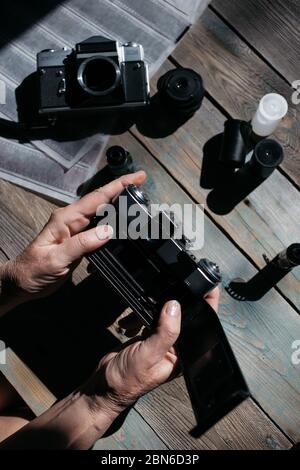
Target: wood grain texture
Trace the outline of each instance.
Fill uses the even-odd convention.
[[[300,193],[279,171],[275,171],[272,176],[229,214],[225,216],[219,216],[211,212],[207,206],[204,207],[211,216],[229,235],[254,262],[261,268],[265,265],[263,255],[265,254],[271,259],[290,244],[299,241],[300,227]],[[203,147],[207,140],[222,131],[224,127],[224,117],[209,100],[205,99],[200,110],[190,121],[171,136],[164,139],[146,139],[133,128],[133,133],[143,142],[155,157],[168,171],[177,182],[185,187],[186,191],[199,203],[205,204],[209,191],[202,189],[199,182],[202,165]],[[300,266],[286,276],[278,285],[282,293],[300,310]],[[172,65],[170,64],[159,71],[158,77]],[[155,77],[152,83],[157,83]]]
[[[138,401],[135,408],[146,418],[148,423],[154,428],[167,445],[176,450],[193,449],[215,449],[222,450],[247,449],[251,450],[256,449],[264,450],[287,449],[291,447],[291,443],[286,439],[278,429],[250,399],[246,401],[207,432],[199,439],[195,440],[188,435],[194,424],[194,420],[185,387],[183,378],[179,378],[171,383],[165,384],[159,389],[152,392]],[[170,413],[165,411],[169,409],[173,411]]]
[[[182,190],[180,190],[174,182],[139,144],[131,136],[125,136],[115,142],[120,142],[131,150],[139,167],[146,168],[150,176],[147,184],[147,188],[151,194],[159,203],[162,199],[170,202],[175,201],[187,202],[189,199]],[[118,433],[115,437],[118,442],[111,440],[109,445],[106,441],[104,446],[112,446],[110,448],[132,446],[132,438],[126,431],[125,438],[121,431],[121,437]],[[217,448],[222,445],[225,449],[226,444],[220,441],[220,435],[213,433],[206,445],[201,442],[196,443],[191,441],[188,445],[192,448],[196,445],[202,447],[207,447]],[[187,426],[183,429],[181,425],[177,428],[177,424],[171,426],[176,434],[176,438],[178,443],[184,442],[188,439]],[[249,445],[260,448],[263,444],[260,436],[256,436],[250,426],[249,431],[250,435],[245,434],[245,442],[249,439]],[[215,252],[215,244],[219,231],[215,228],[213,224],[209,222],[209,231],[216,232],[214,237],[209,237],[212,243],[207,254],[214,258],[212,251]],[[240,429],[240,424],[244,419],[240,414],[238,409],[233,418],[232,425],[235,429]],[[163,421],[168,423],[168,418],[172,420],[173,410],[167,407],[163,415],[161,410],[157,410],[158,416],[165,416]],[[238,448],[244,445],[239,443],[238,435],[230,437],[234,440],[230,445]],[[270,436],[276,435],[272,425],[267,421],[266,425]],[[278,438],[274,438],[277,446],[287,446],[288,444]],[[139,429],[140,422],[131,424],[127,423],[126,425]],[[225,425],[221,425],[221,431],[224,435],[228,432]],[[234,320],[230,319],[229,324],[238,322],[238,318],[233,314]],[[161,434],[166,434],[168,431],[165,424],[164,429],[160,429]],[[229,241],[225,248],[226,252],[230,253],[230,245]],[[185,401],[185,408],[191,409],[188,401]],[[223,254],[219,253],[217,261],[223,258]],[[138,442],[137,446],[144,446],[146,443]],[[143,418],[147,421],[147,413]],[[167,438],[165,438],[165,444],[167,444]],[[176,443],[177,449],[180,445]],[[24,199],[26,192],[24,192],[23,199]],[[101,447],[104,444],[98,443]],[[244,347],[241,343],[240,348]],[[35,203],[40,204],[40,201]],[[234,260],[237,257],[233,256]],[[236,267],[239,267],[238,262]],[[250,271],[253,271],[250,266]],[[241,329],[238,326],[238,331]],[[232,318],[230,313],[229,317]],[[170,445],[173,449],[171,442]],[[181,400],[181,396],[178,398]],[[226,240],[224,236],[222,236]]]
[[[244,38],[279,72],[291,83],[295,80],[300,80],[299,48],[300,44],[300,26],[299,22],[300,14],[300,3],[296,0],[277,0],[273,1],[267,0],[214,0],[212,4],[215,10],[223,16],[239,33]]]
[[[160,439],[156,433],[155,426],[154,428],[150,427],[144,419],[135,409],[131,409],[124,423],[120,429],[112,435],[98,440],[94,447],[94,450],[165,450],[169,447]]]
[[[211,11],[208,9],[186,35],[174,52],[173,57],[183,66],[194,68],[203,76],[206,89],[221,106],[234,118],[250,120],[261,97],[266,93],[277,92],[285,96],[289,103],[289,112],[274,136],[283,144],[285,151],[285,159],[282,165],[283,169],[296,184],[300,186],[299,138],[300,134],[300,107],[292,104],[291,99],[292,90],[286,82],[282,79],[241,40],[236,34]]]
[[[147,185],[148,190],[157,202],[163,200],[167,202],[177,201],[182,202],[186,202],[191,201],[187,196],[165,172],[139,144],[130,136],[125,136],[121,139],[116,141],[121,143],[131,150],[139,167],[147,168],[150,176]],[[233,269],[232,260],[236,262],[235,269],[240,269],[248,275],[253,272],[253,268],[241,256],[237,250],[233,249],[231,244],[216,228],[212,223],[208,222],[207,238],[209,241],[207,248],[207,255],[219,262],[227,266],[230,260],[230,269]],[[236,349],[244,349],[244,340],[239,338],[240,333],[244,334],[244,329],[248,330],[248,325],[242,325],[246,321],[231,313],[233,303],[230,299],[229,305],[223,303],[230,313],[226,315],[228,324],[227,329],[237,330]],[[276,398],[268,405],[271,410],[277,404],[279,392],[277,385],[274,392]],[[239,429],[239,424],[242,420],[237,413],[233,426]],[[255,436],[249,437],[249,442],[255,441],[259,445]],[[179,435],[178,440],[182,440],[183,431],[179,429]],[[241,445],[237,439],[232,445],[238,447]],[[260,379],[255,378],[255,373],[251,372],[254,376],[251,382],[255,382]],[[260,334],[257,326],[253,334]],[[286,419],[289,421],[290,410],[288,410]],[[241,262],[245,263],[243,270],[240,265]],[[172,414],[172,410],[168,409],[164,411]],[[257,353],[254,344],[254,357]],[[219,253],[215,253],[217,244]],[[30,226],[31,231],[30,236],[33,232],[33,228]],[[292,401],[295,406],[295,402],[294,395]],[[291,397],[290,391],[286,396]],[[290,383],[286,388],[290,390]],[[218,447],[218,440],[214,446]],[[224,256],[223,249],[228,257]],[[251,354],[251,363],[253,362],[253,358]],[[221,244],[219,240],[220,236],[222,240]],[[147,415],[143,418],[147,421]],[[295,425],[292,423],[292,431]],[[21,231],[22,222],[19,227]],[[256,358],[258,364],[261,362]],[[25,191],[22,198],[25,198]],[[250,324],[249,331],[252,331]],[[35,202],[35,204],[40,204],[40,202]],[[263,336],[264,331],[260,332]],[[185,407],[189,406],[187,402]],[[222,432],[226,432],[225,428]],[[290,326],[290,321],[287,325]],[[263,390],[264,394],[267,391]],[[280,379],[278,383],[280,386]],[[237,252],[238,256],[235,256]]]
[[[252,303],[240,303],[235,301],[223,291],[221,297],[220,318],[225,328],[232,346],[238,358],[254,397],[281,428],[293,439],[299,438],[300,422],[300,368],[291,363],[292,344],[294,340],[300,338],[300,317],[276,291],[272,290],[260,302]],[[111,143],[120,144],[127,148],[133,156],[138,168],[147,169],[148,178],[145,188],[154,202],[178,203],[182,204],[191,202],[190,198],[166,172],[151,157],[145,148],[137,143],[135,139],[127,134],[119,138],[113,138]],[[206,217],[205,222],[205,245],[200,254],[218,263],[223,273],[223,285],[230,279],[238,276],[247,279],[253,276],[256,271],[252,265],[216,226]],[[178,178],[182,180],[184,176],[183,169],[187,163],[177,164]],[[174,414],[173,409],[166,408],[165,413]],[[171,150],[167,156],[169,163],[172,158]],[[196,183],[191,179],[190,188]],[[172,145],[177,148],[176,142]]]
[[[14,352],[9,346],[6,350],[6,365],[1,366],[1,371],[9,382],[10,382],[36,416],[38,416],[50,407],[51,407],[56,400],[55,396],[51,393],[39,379]]]

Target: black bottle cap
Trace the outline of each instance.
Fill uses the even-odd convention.
[[[120,146],[113,146],[108,149],[106,153],[107,159],[109,166],[117,168],[124,166],[127,162],[128,153],[125,149]]]
[[[192,111],[196,111],[201,105],[205,92],[202,79],[200,75],[191,69],[180,68],[169,71],[159,79],[157,87],[158,91],[169,104],[179,108],[187,108]]]
[[[286,253],[287,257],[295,266],[300,265],[300,243],[297,243],[290,245],[287,249]]]
[[[284,156],[283,148],[279,143],[274,140],[270,139],[264,139],[256,145],[254,152],[254,158],[257,163],[263,167],[270,168],[275,168],[281,164],[283,160]]]
[[[284,152],[282,147],[279,143],[274,140],[270,139],[264,139],[256,145],[253,154],[249,163],[252,170],[255,175],[260,178],[265,179],[269,177],[272,173],[282,162],[284,158]]]

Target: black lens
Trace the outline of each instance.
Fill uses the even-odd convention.
[[[199,83],[197,78],[192,74],[185,71],[178,70],[171,75],[167,84],[167,87],[169,96],[175,99],[182,99],[184,100],[189,99],[196,94],[199,90]]]
[[[78,73],[78,81],[87,93],[103,95],[110,93],[118,84],[120,76],[120,71],[116,63],[114,63],[111,59],[100,57],[94,57],[83,62],[80,67]]]
[[[119,166],[125,164],[127,159],[127,151],[123,148],[119,146],[113,146],[108,149],[106,154],[107,158],[108,164],[112,166]]]
[[[297,243],[290,245],[288,249],[287,250],[287,256],[291,261],[292,263],[296,265],[300,265],[300,243]]]
[[[183,90],[188,88],[189,84],[188,80],[184,77],[180,78],[179,78],[175,84],[175,87],[180,90]]]
[[[175,69],[168,72],[159,79],[158,84],[158,91],[169,103],[180,107],[185,106],[190,107],[191,109],[199,107],[202,101],[204,94],[204,90],[202,80],[199,74],[190,69]]]
[[[258,144],[255,148],[255,155],[257,162],[266,167],[275,167],[279,165],[282,161],[284,156],[282,146],[274,140],[269,139],[265,139]]]

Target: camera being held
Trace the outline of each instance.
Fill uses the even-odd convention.
[[[138,107],[147,105],[149,101],[149,90],[148,67],[144,60],[144,51],[141,45],[134,43],[121,44],[117,41],[98,36],[93,36],[76,45],[74,51],[66,48],[59,50],[44,50],[37,55],[37,68],[39,77],[40,95],[40,113],[54,116],[63,113],[89,113],[105,109]]]
[[[116,238],[112,239],[100,250],[87,256],[101,275],[139,317],[146,327],[151,328],[156,326],[161,308],[169,298],[179,300],[182,310],[181,332],[176,346],[197,423],[192,433],[195,437],[199,436],[249,396],[249,391],[221,324],[215,312],[203,298],[207,293],[220,283],[221,277],[218,265],[206,259],[196,260],[186,248],[185,240],[174,236],[177,226],[165,212],[151,214],[149,197],[135,186],[130,185],[124,191],[114,203],[119,222],[115,232]],[[134,213],[144,213],[140,229],[140,237],[130,237],[130,226],[133,219],[127,215]],[[95,217],[91,226],[106,223],[104,217]],[[154,238],[153,233],[160,234]]]

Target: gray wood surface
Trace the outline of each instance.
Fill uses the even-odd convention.
[[[283,169],[296,184],[300,186],[299,138],[300,132],[300,107],[292,104],[290,99],[292,90],[285,80],[281,78],[214,13],[208,9],[191,29],[174,52],[173,56],[181,65],[193,68],[200,72],[205,82],[206,89],[215,100],[234,118],[250,120],[261,97],[266,93],[277,92],[285,96],[289,103],[290,107],[288,115],[275,135],[285,148],[286,157],[282,165]]]
[[[275,171],[269,179],[243,202],[238,205],[231,213],[225,216],[217,216],[205,205],[205,209],[216,222],[253,261],[260,268],[266,264],[263,257],[264,253],[271,259],[290,244],[300,240],[300,193],[279,171]],[[198,203],[205,204],[209,191],[202,188],[199,183],[202,166],[203,147],[207,140],[223,131],[225,118],[208,99],[204,99],[203,104],[197,115],[173,135],[164,139],[146,139],[133,128],[133,133],[143,142],[154,156],[167,170],[177,182],[185,188]],[[294,270],[279,283],[278,287],[285,296],[300,310],[300,266]],[[169,62],[158,72],[157,77],[173,65]],[[156,76],[152,82],[156,84]]]
[[[7,379],[13,386],[29,407],[37,416],[41,414],[51,407],[55,403],[56,398],[38,378],[10,348],[7,348],[6,355],[7,363],[1,370]],[[95,446],[95,449],[99,449],[113,450],[117,449],[121,450],[130,449],[154,449],[161,450],[167,448],[151,428],[141,417],[138,412],[132,409],[126,419],[122,427],[115,433],[98,441]],[[289,442],[282,443],[289,446]]]
[[[157,201],[165,200],[170,202],[176,200],[180,202],[186,202],[191,200],[188,197],[173,181],[155,160],[151,158],[147,151],[140,146],[132,136],[128,135],[113,141],[120,142],[128,148],[133,154],[138,167],[148,168],[149,178],[146,188]],[[180,448],[180,441],[190,448],[201,447],[218,448],[220,444],[220,436],[211,430],[209,440],[199,441],[195,442],[189,436],[187,432],[189,422],[186,421],[185,427],[178,426],[179,417],[175,425],[171,426],[173,434],[177,435],[175,444],[167,437],[169,426],[160,425],[159,438],[163,439],[164,443],[172,448]],[[30,207],[30,212],[34,214],[38,207],[43,219],[41,226],[44,223],[52,206],[37,196],[28,193],[22,189],[17,188],[18,198],[11,198],[11,207],[12,213],[15,213],[13,199],[19,205],[21,199],[26,207]],[[237,410],[229,422],[232,429],[240,429],[236,434],[234,439],[231,438],[229,447],[244,448],[247,438],[242,443],[239,436],[244,432],[244,419]],[[151,406],[151,414],[142,413],[143,418],[146,422],[153,418],[154,410],[157,422],[158,424],[163,417],[165,423],[173,420],[174,410],[168,406],[164,406],[164,400],[162,400],[160,405],[156,409]],[[220,262],[220,255],[215,254],[215,238],[218,238],[219,232],[211,222],[209,222],[209,235],[210,245],[206,254]],[[275,445],[289,447],[289,442],[284,440],[282,436],[268,420],[265,425],[268,430],[269,435],[274,438]],[[266,440],[263,441],[261,435],[256,435],[250,425],[248,440],[251,446],[259,448],[266,447]],[[178,400],[183,404],[183,408],[179,408],[179,415],[181,420],[185,419],[187,409],[191,410],[187,397],[184,400],[181,395]],[[26,231],[31,235],[26,239],[18,240],[18,244],[26,244],[40,227],[35,225]],[[22,226],[22,217],[24,217],[24,226],[30,220],[32,220],[24,210],[19,212],[19,222]],[[230,436],[233,431],[227,431],[228,425],[225,420],[223,425],[221,424],[220,432],[223,434],[229,432]],[[128,426],[125,441],[130,443],[133,437],[130,433],[132,427]],[[255,419],[267,419],[261,412]],[[225,245],[225,250],[230,254],[230,241],[226,247]],[[32,399],[36,400],[34,387],[29,393],[33,393]],[[12,253],[19,251],[20,247],[11,250]],[[30,206],[26,202],[27,195],[30,202]],[[213,241],[210,232],[214,233]],[[226,307],[230,312],[230,305]],[[159,398],[160,393],[158,389],[157,393]],[[238,322],[237,317],[233,322]],[[252,412],[257,415],[257,410]],[[221,238],[227,239],[220,234]],[[18,232],[21,228],[17,226]],[[225,444],[223,441],[222,445],[224,448]],[[231,318],[229,325],[233,321]],[[115,442],[110,443],[114,446]],[[117,441],[120,438],[116,436]],[[14,240],[13,236],[10,240]],[[255,406],[251,403],[251,407]],[[155,432],[159,432],[154,428]]]
[[[291,441],[300,441],[300,368],[291,364],[292,342],[300,337],[300,318],[295,309],[300,306],[299,270],[295,270],[279,284],[279,292],[273,289],[262,301],[255,303],[239,303],[230,298],[223,289],[220,304],[220,317],[258,406],[250,398],[198,440],[193,440],[188,433],[193,424],[193,416],[182,378],[166,384],[140,400],[130,412],[121,429],[115,434],[98,442],[96,448],[105,449],[162,449],[166,447],[173,449],[285,449],[291,448]],[[200,21],[183,40],[175,53],[175,58],[179,63],[196,69],[203,75],[209,95],[215,99],[218,107],[236,118],[250,118],[258,100],[266,92],[275,90],[289,97],[287,64],[294,60],[295,53],[293,47],[288,55],[286,48],[295,32],[289,37],[280,23],[288,20],[287,12],[297,12],[297,6],[291,1],[276,0],[276,5],[267,17],[275,25],[276,39],[284,30],[284,36],[278,40],[280,63],[284,68],[280,69],[275,57],[276,48],[271,50],[258,22],[255,27],[254,0],[223,2],[214,1],[214,7],[238,30],[248,14],[261,44],[256,44],[250,34],[250,27],[245,30],[245,38],[278,70],[286,76],[286,80],[282,78],[226,24],[213,11],[208,10]],[[289,115],[276,135],[285,146],[287,159],[282,167],[283,174],[277,172],[260,188],[226,217],[218,217],[208,211],[205,220],[205,245],[200,254],[216,261],[224,273],[223,285],[234,277],[250,278],[263,263],[262,256],[265,252],[270,258],[288,244],[299,240],[299,192],[284,176],[285,171],[298,186],[300,181],[299,144],[299,108],[291,107]],[[134,130],[132,134],[113,138],[110,144],[118,143],[130,149],[137,167],[147,170],[148,178],[145,188],[155,202],[186,203],[193,201],[204,203],[207,192],[199,187],[203,144],[211,137],[222,130],[224,115],[217,109],[208,96],[197,116],[170,138],[154,140],[145,139]],[[0,181],[0,261],[16,256],[42,228],[55,205],[14,185]],[[51,405],[55,397],[11,350],[6,375],[37,415]],[[87,275],[84,262],[74,273],[77,283]],[[259,0],[257,12],[270,2]],[[239,6],[243,10],[239,19],[235,13]],[[283,12],[281,21],[279,13],[279,4]],[[285,62],[280,58],[286,54]]]
[[[296,0],[214,0],[212,4],[215,10],[223,16],[239,33],[253,47],[262,55],[265,60],[269,63],[287,80],[291,83],[295,80],[300,80],[299,50],[300,42],[300,26],[299,22],[300,12],[300,2]]]
[[[153,449],[157,450],[172,449],[248,449],[289,449],[291,444],[271,421],[249,400],[231,415],[226,418],[223,423],[219,424],[200,441],[194,440],[188,437],[188,431],[193,422],[192,412],[187,404],[188,400],[182,379],[179,379],[171,392],[166,390],[167,385],[140,400],[135,409],[131,409],[122,426],[114,433],[97,441],[94,448],[98,450],[128,450],[143,449],[148,450]],[[7,364],[2,371],[6,377],[36,415],[40,415],[55,403],[56,398],[24,363],[11,349],[7,347]],[[173,423],[166,419],[162,404],[166,407],[174,407],[174,391],[178,391],[176,407],[179,411],[174,417]],[[182,421],[182,406],[186,407],[186,420]],[[179,432],[174,432],[174,424],[177,419]],[[185,404],[178,398],[179,394],[185,396]],[[149,418],[149,424],[143,419],[146,413]],[[162,435],[159,439],[157,432]]]
[[[172,449],[180,450],[189,449],[208,449],[229,450],[258,449],[262,450],[285,449],[290,448],[290,443],[281,433],[278,429],[250,399],[246,401],[216,425],[198,440],[191,439],[189,434],[194,422],[193,416],[186,393],[183,379],[181,378],[156,390],[144,397],[137,403],[136,408],[159,435]],[[171,412],[165,411],[170,409]]]
[[[300,423],[300,368],[291,363],[292,342],[300,337],[300,326],[299,315],[282,297],[277,291],[273,290],[266,295],[260,302],[241,303],[234,300],[222,289],[220,308],[220,317],[248,382],[253,395],[270,417],[293,439],[299,439]],[[155,203],[162,200],[167,203],[188,203],[192,200],[185,191],[179,187],[172,177],[164,171],[158,162],[151,158],[147,150],[132,137],[127,134],[119,138],[113,138],[111,142],[120,144],[129,149],[138,167],[146,169],[148,178],[145,188]],[[253,276],[256,270],[253,266],[210,219],[205,217],[205,245],[199,254],[213,260],[218,263],[223,273],[223,285],[227,283],[230,278],[239,276],[247,279]],[[179,179],[183,180],[182,169],[185,165],[185,161],[178,165]],[[164,409],[164,413],[173,415],[173,409]],[[168,153],[168,163],[172,158],[172,154]],[[158,161],[160,156],[155,155]],[[175,142],[174,147],[178,146]]]

